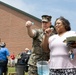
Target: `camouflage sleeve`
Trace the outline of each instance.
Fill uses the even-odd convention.
[[[33,30],[34,36],[34,38],[38,36],[38,30],[36,29]]]

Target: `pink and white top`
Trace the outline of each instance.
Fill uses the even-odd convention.
[[[66,43],[63,42],[66,38],[67,37],[74,35],[76,35],[76,32],[72,31],[69,31],[65,33],[61,36],[61,37],[57,35],[59,34],[54,35],[48,38],[50,39],[48,40],[49,42],[50,56],[50,65],[49,63],[50,69],[63,69],[72,68],[76,68],[76,49],[73,50],[74,54],[75,55],[73,60],[72,61],[69,57],[69,55]]]

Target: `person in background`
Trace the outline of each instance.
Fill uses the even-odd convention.
[[[25,48],[23,52],[20,54],[22,58],[25,54],[31,54],[31,50],[27,48]]]
[[[8,66],[7,65],[9,59],[10,61],[10,55],[9,51],[6,47],[6,43],[5,42],[1,42],[0,45],[0,75],[3,75],[4,72],[4,75],[7,75],[8,70]]]
[[[15,57],[14,52],[10,55],[11,61],[10,62],[10,66],[13,67],[15,66]]]
[[[31,50],[27,48],[25,48],[24,53],[23,51],[20,55],[21,57],[21,61],[24,65],[25,63],[25,72],[28,72],[28,66],[29,68],[28,61],[29,59],[31,54]]]
[[[50,74],[48,75],[76,75],[76,43],[75,43],[71,46],[70,44],[71,47],[74,45],[75,48],[72,48],[72,51],[71,50],[68,46],[67,43],[66,39],[71,36],[75,36],[74,35],[76,36],[76,32],[75,31],[71,31],[70,22],[65,18],[61,16],[62,17],[57,18],[55,22],[55,27],[57,34],[56,34],[52,36],[50,36],[52,32],[50,29],[46,29],[45,31],[45,35],[43,39],[42,45],[43,49],[45,52],[49,52],[50,50],[50,64],[49,62]],[[70,55],[69,51],[73,54],[74,55]],[[72,57],[69,57],[70,56]]]
[[[28,64],[29,64],[28,75],[38,75],[37,70],[37,62],[40,61],[46,60],[46,62],[49,58],[48,59],[49,55],[49,51],[48,53],[44,52],[41,46],[42,40],[45,33],[44,34],[45,30],[45,29],[50,28],[52,26],[51,23],[51,19],[52,17],[48,15],[42,15],[42,28],[38,29],[32,29],[32,25],[33,26],[31,21],[27,21],[26,24],[27,32],[30,37],[30,39],[31,37],[33,41],[32,44],[32,51]]]
[[[26,48],[25,47],[24,53],[23,51],[20,55],[22,62],[26,63],[27,65],[28,63],[29,57],[31,53],[29,53],[30,49]]]

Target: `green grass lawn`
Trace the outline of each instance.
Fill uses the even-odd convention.
[[[15,67],[8,67],[8,72],[15,72]]]
[[[15,69],[15,67],[8,67],[8,74],[11,72],[16,72]],[[25,72],[25,75],[27,75],[29,74]]]

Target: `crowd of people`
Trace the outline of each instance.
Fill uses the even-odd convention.
[[[6,49],[6,43],[4,42],[0,42],[0,75],[7,75],[8,73],[8,66],[13,67],[15,67],[16,64],[24,64],[25,68],[25,70],[23,71],[27,72],[28,70],[29,65],[28,67],[28,61],[31,54],[31,50],[27,48],[25,48],[24,52],[21,53],[17,56],[19,57],[16,57],[14,51],[11,55],[8,49],[7,47]]]
[[[30,51],[28,48],[24,48],[26,49],[21,53],[19,55],[18,59],[16,63],[21,64],[19,63],[27,65],[25,71],[28,72],[28,75],[38,75],[37,66],[37,62],[42,61],[50,61],[48,62],[49,66],[49,71],[50,71],[49,75],[76,75],[76,48],[75,50],[76,46],[76,41],[73,40],[73,41],[71,40],[67,41],[67,38],[72,37],[76,37],[76,31],[72,31],[71,28],[70,22],[65,18],[62,16],[61,16],[55,20],[55,22],[53,26],[51,21],[52,17],[53,16],[45,15],[40,16],[42,17],[42,25],[40,29],[32,29],[32,25],[33,26],[31,21],[27,21],[25,25],[27,30],[27,34],[28,34],[31,39],[32,37],[32,48]],[[14,53],[10,55],[9,51],[6,47],[6,44],[3,42],[1,42],[0,45],[0,75],[3,75],[4,72],[4,75],[7,75],[8,70],[7,66],[8,62],[9,59],[11,62],[11,67],[14,66],[15,66],[15,61],[16,57],[15,57]],[[76,40],[76,38],[74,39]]]

